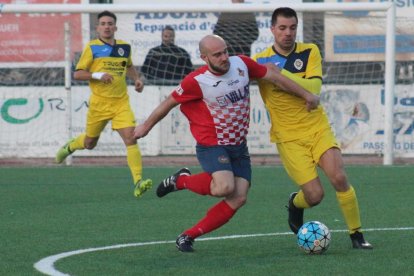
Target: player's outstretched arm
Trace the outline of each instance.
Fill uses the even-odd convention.
[[[137,126],[136,127],[134,131],[134,138],[137,139],[144,137],[148,134],[153,127],[155,125],[167,115],[171,109],[178,105],[178,102],[171,96],[173,95],[170,95],[156,107],[150,115],[145,121],[145,122]]]
[[[307,110],[310,111],[317,108],[319,104],[319,96],[313,94],[302,87],[298,84],[286,77],[282,75],[279,69],[273,64],[268,63],[264,65],[269,69],[263,79],[270,81],[284,90],[293,95],[303,98],[306,102]]]
[[[313,93],[314,94],[319,96],[321,92],[322,84],[322,79],[318,78],[312,78],[310,79],[302,78],[286,70],[281,70],[281,74],[285,76],[293,81],[298,84],[305,89]]]

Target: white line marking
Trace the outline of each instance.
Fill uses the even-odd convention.
[[[138,243],[120,244],[116,245],[93,248],[83,249],[61,253],[43,258],[34,264],[34,268],[40,272],[47,275],[56,276],[70,276],[70,274],[66,274],[59,271],[54,268],[54,263],[64,258],[76,255],[92,252],[99,251],[116,249],[130,247],[135,247],[151,245],[175,243],[175,240],[171,241],[162,241],[144,242]],[[281,232],[279,233],[271,233],[236,235],[218,237],[200,238],[196,242],[203,241],[246,238],[255,237],[278,236],[293,235],[293,232]],[[364,229],[363,232],[376,231],[405,231],[414,230],[414,227],[403,227],[399,228],[378,228]],[[331,232],[346,232],[349,230],[331,230]]]

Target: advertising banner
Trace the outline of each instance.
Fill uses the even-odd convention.
[[[9,157],[54,157],[57,150],[71,138],[76,136],[85,131],[86,118],[88,109],[89,86],[75,86],[71,92],[71,135],[69,131],[69,120],[70,116],[68,110],[69,103],[64,87],[44,87],[40,90],[29,87],[12,87],[4,88],[0,94],[0,158]],[[91,151],[85,150],[76,152],[76,156],[122,156],[126,154],[124,145],[118,133],[110,128],[112,123],[108,123],[101,136],[96,148]],[[129,86],[130,102],[135,114],[137,122],[143,121],[149,114],[159,101],[160,91],[157,87],[145,87],[145,93],[137,93]],[[156,126],[146,138],[139,141],[141,150],[144,155],[156,155],[160,153],[159,126]]]
[[[386,17],[385,12],[361,11],[345,11],[340,13],[325,15],[325,60],[330,62],[335,61],[351,62],[352,61],[383,61],[385,57],[385,45]],[[395,48],[397,61],[401,61],[414,60],[414,3],[411,1],[394,1],[396,6],[396,43]],[[384,2],[384,0],[325,0],[325,2],[337,3],[338,2]]]
[[[161,31],[166,25],[170,25],[176,30],[175,39],[175,44],[185,49],[190,54],[193,65],[200,65],[204,63],[199,56],[198,44],[201,38],[208,34],[212,34],[216,23],[218,19],[219,13],[200,12],[166,13],[158,13],[136,12],[138,13],[124,14],[118,18],[118,30],[115,36],[130,43],[133,49],[133,61],[135,65],[141,66],[149,49],[161,45]],[[252,55],[262,51],[274,43],[273,35],[270,33],[272,9],[265,13],[256,13],[256,19],[259,30],[259,38],[252,44],[251,51]],[[247,0],[242,4],[233,4],[236,5],[248,5],[256,3],[274,3],[274,9],[282,4],[286,4],[286,1],[280,0],[267,1],[259,0]],[[231,4],[231,0],[211,0],[208,4]],[[174,2],[176,4],[184,4],[195,5],[194,0],[179,0]],[[113,4],[127,4],[131,1],[125,0],[114,0]],[[171,3],[171,1],[159,0],[153,0],[154,6],[157,3]],[[302,28],[298,28],[298,37],[299,41],[303,37]],[[290,0],[288,4],[295,4],[302,3],[302,0]],[[299,25],[302,26],[302,19],[299,13]]]
[[[56,152],[70,137],[68,130],[68,102],[64,88],[45,87],[41,90],[35,91],[29,87],[9,87],[2,89],[0,96],[0,158],[11,157],[54,157]],[[353,86],[325,85],[321,96],[321,100],[329,117],[333,128],[345,154],[381,154],[384,150],[384,88],[380,85],[357,85]],[[189,129],[187,120],[176,106],[145,138],[138,140],[143,155],[176,154],[193,154],[195,143]],[[414,85],[396,85],[394,102],[394,127],[395,139],[394,148],[396,157],[414,157]],[[251,86],[251,112],[248,144],[251,154],[275,154],[275,146],[269,142],[270,121],[256,86]],[[143,122],[162,99],[172,91],[173,87],[146,86],[144,93],[137,93],[129,86],[130,101],[138,123]],[[117,132],[112,131],[110,122],[104,131],[96,148],[92,151],[84,150],[75,153],[79,156],[125,156],[125,147]],[[85,86],[77,86],[72,89],[72,137],[84,132],[88,106],[89,88]]]
[[[64,62],[64,26],[65,22],[70,22],[72,42],[71,45],[72,52],[77,52],[82,50],[82,35],[81,14],[75,14],[49,13],[42,14],[36,13],[26,13],[14,14],[10,13],[4,14],[0,13],[0,67],[31,67],[37,64]],[[25,4],[29,5],[36,4],[58,4],[62,3],[77,4],[82,3],[82,0],[3,0],[2,4]]]
[[[357,154],[382,154],[385,148],[384,139],[385,101],[385,96],[384,87],[380,85],[361,85],[347,86],[333,85],[324,87],[321,97],[321,101],[324,106],[336,135],[344,153]],[[396,157],[414,157],[414,85],[396,85],[395,89],[394,106],[394,117],[393,121],[395,138],[394,143],[394,152]]]

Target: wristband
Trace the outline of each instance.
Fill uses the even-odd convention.
[[[101,80],[101,79],[105,73],[103,72],[95,72],[93,73],[92,74],[92,79]]]

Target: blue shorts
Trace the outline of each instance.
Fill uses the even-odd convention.
[[[196,152],[198,160],[202,168],[205,172],[212,173],[219,171],[225,170],[233,172],[234,176],[239,177],[246,179],[250,184],[251,180],[251,164],[249,152],[246,143],[240,145],[218,146],[204,146],[197,144],[196,147]]]

